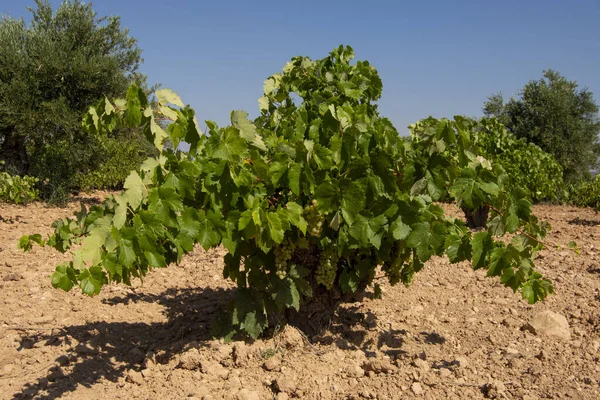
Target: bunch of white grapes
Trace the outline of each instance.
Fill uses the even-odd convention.
[[[324,249],[321,256],[317,269],[315,276],[317,283],[325,286],[329,290],[333,285],[336,277],[337,271],[337,266],[339,258],[336,247],[331,246]]]
[[[280,245],[274,248],[275,261],[276,271],[276,275],[281,279],[285,279],[287,272],[287,266],[289,261],[292,257],[293,249],[290,243],[285,239]]]
[[[313,199],[311,204],[304,208],[304,218],[307,222],[308,231],[310,235],[314,237],[318,237],[321,235],[326,213],[324,214],[320,213],[317,209],[317,200]]]

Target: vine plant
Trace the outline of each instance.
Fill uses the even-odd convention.
[[[35,243],[73,254],[72,261],[58,265],[52,277],[52,285],[67,291],[77,285],[88,295],[96,295],[107,282],[130,282],[133,277],[141,278],[152,269],[180,262],[183,255],[192,251],[197,242],[206,249],[222,246],[227,250],[223,275],[236,283],[238,288],[228,314],[229,335],[239,331],[256,338],[269,324],[269,317],[291,308],[296,310],[317,291],[351,293],[371,285],[379,267],[393,285],[402,281],[406,286],[432,256],[446,254],[452,263],[470,259],[474,269],[484,268],[533,304],[554,291],[551,283],[534,270],[533,259],[546,233],[546,225],[538,223],[522,190],[503,185],[506,175],[502,168],[471,152],[468,130],[463,130],[460,118],[453,125],[442,120],[422,137],[418,148],[403,141],[389,120],[380,116],[375,102],[382,94],[382,82],[375,68],[366,61],[353,62],[353,49],[341,46],[322,59],[314,61],[306,57],[295,57],[278,73],[264,81],[264,94],[259,100],[260,116],[252,122],[244,111],[231,112],[231,126],[221,127],[207,120],[208,133],[202,136],[192,109],[170,90],[157,90],[158,107],[154,111],[141,89],[131,86],[124,101],[102,100],[87,113],[83,126],[92,131],[110,131],[119,126],[140,127],[161,152],[159,157],[149,159],[126,179],[124,191],[105,200],[101,205],[83,209],[74,217],[54,222],[55,232],[45,240],[39,235],[24,236],[19,245],[28,250]],[[486,230],[473,233],[459,220],[445,217],[443,209],[434,202],[444,190],[448,175],[455,175],[449,190],[459,203],[475,207],[483,202],[494,206],[494,214]],[[460,168],[443,155],[447,147],[458,153]],[[165,131],[156,121],[164,117],[172,120]],[[507,233],[514,234],[508,245],[498,239]],[[423,165],[418,152],[427,152],[427,165]],[[178,149],[181,142],[189,143],[189,152]],[[164,147],[166,137],[173,145]]]

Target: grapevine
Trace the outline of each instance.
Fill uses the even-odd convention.
[[[77,285],[85,294],[96,295],[109,281],[130,284],[132,279],[144,277],[150,270],[177,263],[199,243],[205,249],[221,246],[226,250],[223,275],[238,287],[225,322],[227,336],[240,332],[257,338],[268,327],[273,317],[291,309],[298,311],[319,285],[332,292],[349,294],[371,285],[380,266],[392,285],[402,281],[406,286],[431,257],[447,255],[452,264],[469,259],[475,269],[483,268],[532,304],[554,292],[551,283],[534,270],[533,260],[549,227],[532,216],[527,192],[507,183],[504,168],[473,152],[469,128],[465,121],[438,121],[416,140],[406,144],[389,120],[379,115],[376,103],[383,90],[377,70],[366,61],[353,62],[353,49],[341,46],[321,60],[296,57],[264,82],[263,95],[259,100],[260,116],[251,122],[244,111],[231,111],[231,126],[221,127],[208,120],[206,136],[199,129],[194,111],[169,89],[157,90],[156,108],[140,89],[132,85],[124,100],[101,100],[84,116],[84,128],[92,132],[108,132],[121,127],[139,128],[161,153],[147,160],[125,180],[124,191],[87,210],[84,206],[76,218],[54,222],[55,232],[47,238],[35,235],[21,237],[20,246],[27,251],[33,244],[48,245],[72,255],[70,261],[56,266],[52,279],[53,286],[68,291]],[[485,203],[495,207],[485,231],[471,232],[462,221],[446,217],[442,208],[434,203],[448,193],[461,205],[475,208]],[[172,121],[165,130],[156,121],[166,119]],[[510,244],[500,240],[506,233],[514,236]],[[179,149],[183,141],[189,145],[187,153]],[[451,149],[455,157],[449,157],[445,149]],[[164,147],[165,138],[173,145]]]

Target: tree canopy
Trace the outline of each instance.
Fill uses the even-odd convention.
[[[23,18],[17,19],[5,16],[0,21],[0,160],[4,160],[6,171],[21,175],[28,174],[40,178],[40,183],[46,186],[45,196],[54,196],[59,188],[62,192],[73,188],[77,177],[99,168],[111,157],[105,148],[128,148],[131,156],[131,133],[119,132],[109,139],[90,135],[81,130],[81,117],[91,104],[105,97],[123,96],[132,81],[143,85],[145,77],[139,73],[142,51],[126,29],[122,28],[119,17],[99,17],[90,4],[70,0],[62,2],[55,13],[47,0],[36,0],[36,8],[28,8],[32,15],[28,25]],[[116,139],[130,146],[115,146]],[[140,141],[134,148],[139,148],[144,142]]]
[[[590,177],[590,170],[598,165],[598,158],[600,154],[600,145],[597,138],[600,128],[599,110],[592,93],[587,88],[579,89],[577,82],[568,80],[555,70],[545,70],[540,81],[530,81],[521,89],[519,98],[511,98],[506,104],[501,94],[491,95],[482,108],[486,116],[495,116],[515,135],[537,145],[543,150],[553,155],[563,167],[565,181],[570,182]]]

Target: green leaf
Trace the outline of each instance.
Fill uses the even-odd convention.
[[[229,161],[237,161],[246,153],[247,147],[244,139],[239,136],[237,129],[225,128],[225,130],[217,148],[213,154],[214,157]]]
[[[72,288],[77,282],[76,274],[74,269],[67,264],[62,264],[57,266],[54,272],[51,277],[51,283],[54,288],[58,288],[63,290],[67,292],[72,289]]]
[[[487,264],[487,260],[488,256],[491,251],[493,246],[493,242],[488,232],[478,232],[473,235],[473,238],[471,244],[473,254],[472,263],[474,269],[482,268]]]
[[[390,229],[395,240],[404,240],[410,235],[411,229],[409,225],[403,223],[401,216],[397,216],[399,217],[390,225]]]
[[[264,151],[268,150],[263,140],[257,133],[256,128],[252,122],[248,120],[248,113],[243,111],[235,110],[231,112],[231,119],[232,125],[239,129],[240,138],[241,137],[254,146],[259,149]]]
[[[84,294],[89,296],[93,296],[99,294],[102,286],[108,282],[106,275],[101,267],[91,267],[82,271],[79,275],[78,278],[80,282],[79,284]]]
[[[278,244],[282,242],[284,237],[284,231],[282,227],[282,223],[277,213],[268,212],[266,214],[269,231],[271,237],[274,242]]]
[[[202,245],[205,250],[217,246],[220,242],[221,238],[217,231],[214,228],[213,224],[207,219],[204,219],[199,222],[198,227],[198,234],[196,238],[198,242]]]
[[[298,204],[294,202],[289,202],[285,205],[288,211],[289,219],[290,223],[299,228],[302,233],[306,234],[307,225],[307,221],[303,218],[303,208]]]
[[[133,209],[137,209],[141,205],[147,194],[147,190],[141,178],[137,172],[132,171],[126,179],[124,183],[124,188],[127,190],[124,192],[124,196],[128,203]]]
[[[174,92],[170,89],[160,89],[155,92],[155,94],[160,105],[165,106],[170,103],[180,107],[185,107],[180,97]]]
[[[145,251],[144,254],[148,263],[151,267],[158,268],[162,268],[167,266],[165,258],[162,254],[159,254],[155,252]]]
[[[131,85],[128,90],[126,97],[127,103],[127,115],[126,120],[129,126],[131,127],[140,126],[142,117],[141,104],[139,94],[139,89],[136,85]]]

